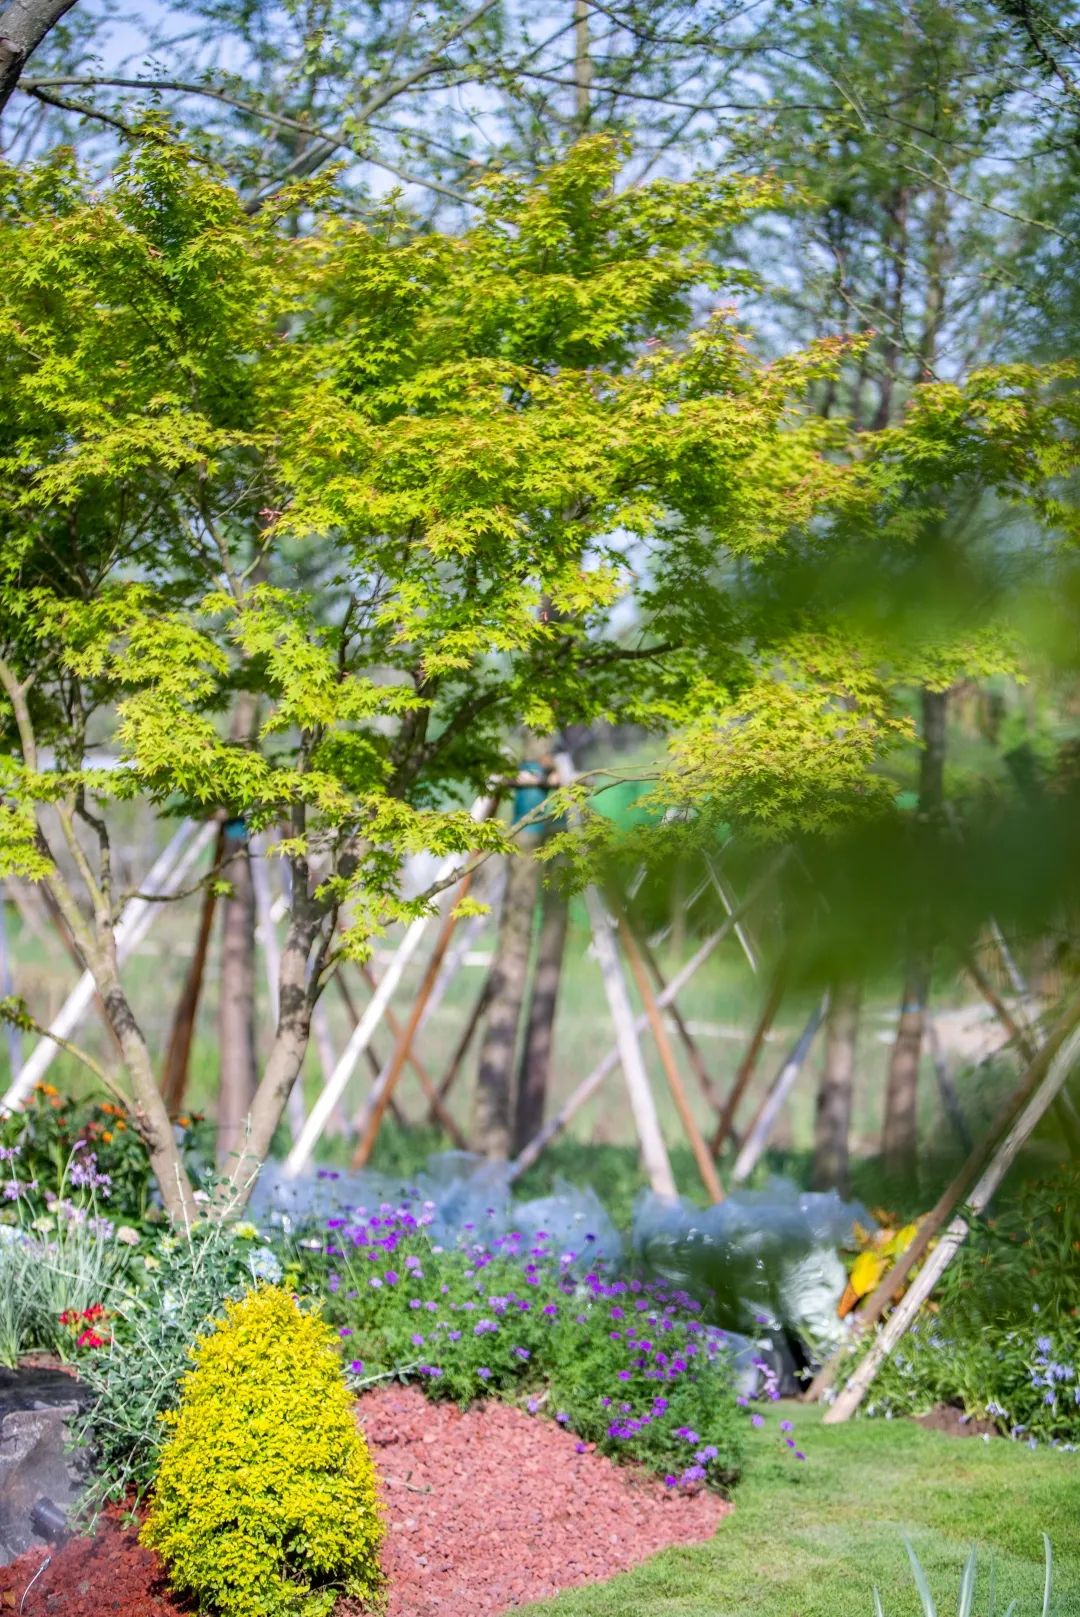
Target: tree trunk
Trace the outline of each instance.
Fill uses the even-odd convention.
[[[516,1104],[514,1136],[514,1155],[518,1154],[542,1127],[549,1084],[558,994],[568,925],[568,904],[561,894],[548,890],[543,895],[542,921],[538,945],[532,996]]]
[[[509,1156],[514,1110],[515,1053],[528,972],[534,913],[538,889],[538,869],[535,859],[527,855],[510,857],[499,927],[491,1001],[480,1053],[475,1104],[474,1133],[477,1149],[488,1157],[502,1159]]]
[[[827,1017],[825,1052],[817,1100],[812,1188],[816,1190],[835,1189],[846,1196],[848,1185],[848,1154],[860,1002],[860,987],[857,982],[847,981],[833,985]]]
[[[182,1108],[188,1077],[191,1050],[199,1001],[201,996],[216,904],[216,896],[212,882],[208,882],[203,894],[195,947],[181,996],[175,1011],[162,1070],[161,1089],[170,1117],[175,1117]],[[216,867],[223,862],[225,847],[224,826],[218,833],[212,863]]]
[[[76,0],[11,0],[0,8],[0,112],[2,112],[15,88],[29,58],[51,29],[74,4]]]
[[[219,1168],[240,1149],[258,1081],[255,1036],[256,963],[255,958],[255,898],[248,843],[231,834],[237,829],[235,823],[228,828],[228,843],[232,856],[227,868],[232,891],[222,902],[222,940],[219,982],[219,1045],[220,1067],[218,1102],[217,1158]]]
[[[889,1176],[908,1177],[915,1173],[917,1148],[918,1080],[926,1003],[930,976],[929,962],[931,942],[924,924],[915,946],[905,982],[901,1014],[888,1072],[882,1149],[885,1171]],[[930,828],[939,824],[943,808],[947,693],[925,689],[922,694],[923,745],[918,806],[921,821]]]

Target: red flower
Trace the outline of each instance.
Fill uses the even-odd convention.
[[[104,1305],[98,1302],[85,1309],[82,1314],[82,1318],[87,1321],[92,1322],[104,1318],[106,1313]]]
[[[59,1322],[63,1325],[69,1327],[75,1327],[79,1322],[82,1316],[75,1309],[66,1309],[59,1317]]]
[[[105,1346],[104,1339],[91,1329],[86,1329],[77,1337],[76,1346],[96,1349]]]

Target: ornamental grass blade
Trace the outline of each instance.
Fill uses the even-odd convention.
[[[874,1617],[884,1617],[884,1613],[879,1593],[876,1587],[873,1589],[874,1609]]]
[[[1010,1603],[1004,1614],[1004,1617],[1013,1617],[1016,1612],[1018,1603],[1016,1599],[1013,1599]]]
[[[972,1548],[964,1568],[961,1582],[958,1609],[958,1617],[970,1617],[973,1609],[976,1577],[976,1550]]]
[[[1051,1543],[1049,1538],[1044,1531],[1043,1536],[1045,1551],[1045,1579],[1042,1612],[1042,1617],[1050,1617],[1050,1606],[1052,1594],[1053,1578],[1053,1559]]]
[[[914,1579],[922,1602],[924,1617],[937,1617],[937,1611],[925,1573],[910,1541],[905,1539],[905,1544],[912,1567]]]

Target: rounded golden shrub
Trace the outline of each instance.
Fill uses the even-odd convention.
[[[336,1336],[317,1314],[305,1313],[282,1288],[265,1286],[226,1306],[226,1317],[196,1343],[177,1409],[164,1417],[170,1427],[141,1540],[160,1554],[176,1587],[197,1597],[200,1607],[231,1617],[315,1617],[330,1611],[338,1592],[364,1599],[376,1595],[381,1581],[378,1554],[383,1532],[373,1464],[354,1419],[351,1397],[342,1379]]]

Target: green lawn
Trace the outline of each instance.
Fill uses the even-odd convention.
[[[1051,1536],[1055,1555],[1055,1617],[1080,1617],[1080,1456],[1020,1447],[1002,1440],[958,1439],[930,1433],[907,1421],[864,1421],[838,1428],[822,1428],[814,1412],[788,1408],[768,1414],[766,1428],[754,1438],[751,1460],[733,1510],[709,1544],[667,1552],[603,1586],[586,1587],[526,1609],[528,1617],[855,1617],[873,1617],[872,1585],[880,1589],[886,1617],[914,1617],[921,1612],[911,1581],[902,1536],[909,1535],[929,1575],[940,1617],[954,1617],[962,1564],[972,1544],[979,1546],[981,1567],[975,1612],[986,1617],[990,1562],[995,1562],[998,1615],[1015,1595],[1019,1601],[1017,1617],[1041,1614],[1043,1530]],[[781,1451],[780,1418],[793,1418],[808,1461],[800,1465]]]

